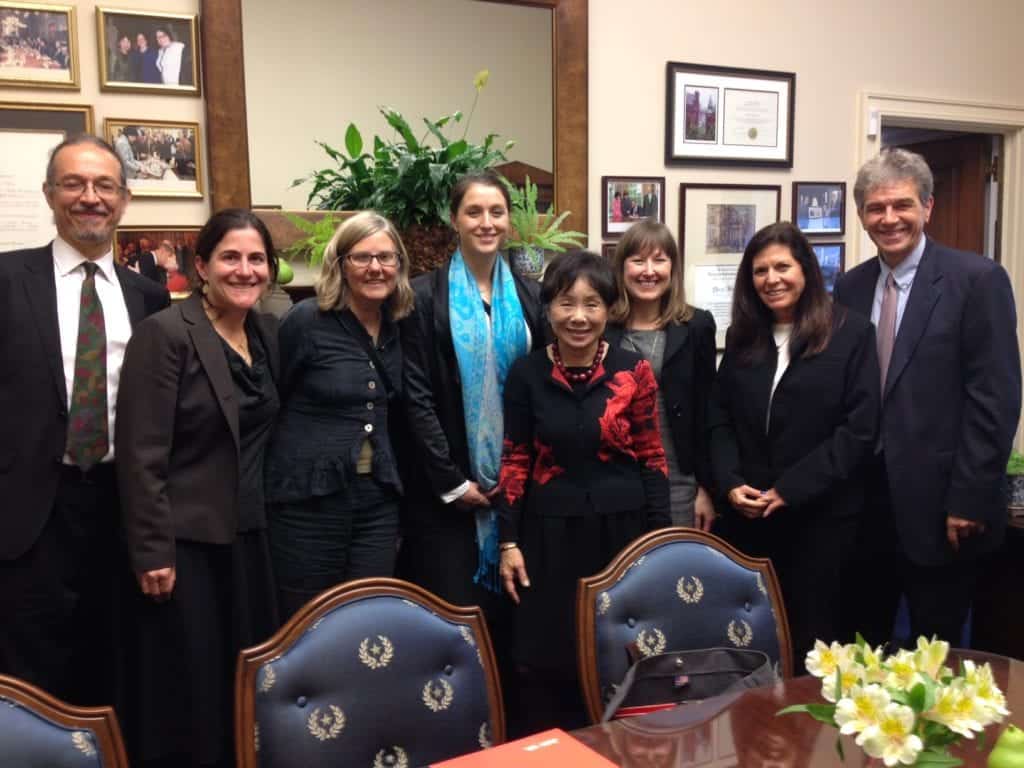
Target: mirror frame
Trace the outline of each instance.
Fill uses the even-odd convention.
[[[202,22],[203,94],[206,110],[206,126],[211,210],[229,207],[251,208],[251,195],[242,29],[242,0],[199,0]],[[555,205],[559,211],[573,211],[565,227],[588,233],[588,0],[482,0],[551,9],[553,26],[552,32]]]

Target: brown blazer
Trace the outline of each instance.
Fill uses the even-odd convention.
[[[138,573],[171,566],[175,564],[175,539],[227,545],[235,539],[239,516],[238,499],[239,465],[238,406],[224,349],[204,310],[197,294],[151,317],[137,327],[126,350],[117,400],[118,419],[115,440],[123,522],[133,569]],[[272,377],[278,376],[277,320],[270,315],[258,315],[256,326],[268,355]]]

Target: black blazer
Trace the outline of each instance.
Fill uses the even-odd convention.
[[[200,294],[195,294],[140,324],[127,347],[117,400],[118,418],[115,440],[123,522],[133,569],[139,573],[175,564],[175,539],[226,545],[235,539],[239,517],[239,442],[238,409],[233,382],[222,343],[203,309]],[[258,315],[255,324],[268,357],[272,377],[278,377],[277,320],[271,315]]]
[[[746,484],[763,491],[774,487],[792,510],[839,518],[860,513],[863,500],[858,471],[872,454],[876,445],[879,404],[879,373],[874,328],[865,317],[841,309],[834,313],[833,334],[826,350],[809,358],[801,358],[802,349],[792,350],[791,359],[771,399],[771,421],[767,422],[770,395],[778,358],[774,346],[764,360],[750,364],[742,363],[729,342],[716,378],[709,410],[712,460],[718,493],[723,496],[736,486]]]
[[[1007,515],[1003,491],[1006,465],[1021,409],[1021,378],[1014,299],[1006,270],[984,257],[951,249],[929,239],[914,279],[895,344],[882,400],[881,437],[889,480],[894,521],[904,549],[914,563],[933,566],[953,561],[955,556],[946,539],[945,521],[948,514],[985,523],[986,533],[965,539],[960,548],[961,557],[996,548],[1004,535]],[[840,276],[835,287],[835,300],[865,314],[871,311],[880,267],[877,257]]]
[[[440,496],[462,484],[470,476],[468,450],[459,372],[450,328],[448,280],[450,263],[414,279],[415,311],[399,323],[404,362],[403,372],[408,425],[416,451],[410,467],[406,490],[409,501],[431,499],[425,508],[440,505]],[[546,338],[539,296],[540,284],[514,275],[516,289],[532,339],[532,348],[543,346]],[[424,511],[418,510],[416,522],[423,522]]]
[[[516,361],[510,371],[504,393],[505,434],[500,477],[500,493],[493,498],[500,518],[500,541],[518,541],[522,517],[572,517],[613,514],[644,510],[650,530],[671,525],[668,482],[664,451],[656,419],[657,384],[649,363],[636,353],[609,345],[605,359],[584,388],[570,385],[542,348]]]
[[[660,425],[663,437],[668,436],[672,441],[680,472],[695,475],[700,486],[711,489],[713,482],[707,437],[707,406],[715,374],[716,356],[716,327],[712,315],[706,310],[696,309],[692,318],[687,323],[673,323],[667,326],[664,358],[658,385],[664,399],[668,423]],[[623,333],[623,326],[609,325],[604,335],[612,346],[620,346]]]
[[[0,498],[6,511],[0,515],[0,560],[12,560],[27,551],[38,537],[50,515],[55,496],[59,470],[65,449],[68,414],[67,396],[60,341],[52,244],[39,248],[0,253],[0,436]],[[170,303],[167,290],[131,271],[115,265],[132,326]]]

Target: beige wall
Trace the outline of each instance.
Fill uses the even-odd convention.
[[[852,184],[858,165],[858,93],[863,90],[1024,106],[1020,45],[1024,32],[1024,7],[1019,0],[978,0],[968,3],[957,0],[795,0],[719,2],[696,0],[590,0],[590,101],[589,228],[591,246],[601,243],[600,182],[601,175],[666,176],[666,218],[673,231],[677,231],[680,182],[782,184],[782,217],[789,219],[793,180],[847,180],[849,196],[846,239],[848,253],[859,231],[852,200]],[[666,167],[664,163],[665,99],[665,64],[670,61],[789,71],[797,73],[794,163],[792,170]]]
[[[243,24],[252,198],[255,204],[281,204],[287,208],[304,208],[309,187],[290,188],[292,181],[332,162],[314,140],[343,149],[345,130],[351,121],[359,127],[369,152],[374,133],[389,137],[393,132],[376,110],[377,105],[391,105],[406,117],[418,137],[426,132],[421,117],[435,119],[459,109],[468,114],[474,97],[473,77],[481,68],[492,72],[470,126],[469,138],[479,140],[491,131],[518,142],[508,158],[551,170],[552,164],[551,14],[548,10],[465,0],[275,0],[243,0]],[[461,128],[445,133],[460,138]]]
[[[95,133],[103,135],[105,120],[109,118],[159,120],[198,122],[203,135],[205,164],[205,128],[204,105],[201,97],[190,96],[108,93],[100,92],[98,45],[96,22],[96,2],[71,2],[77,9],[79,60],[81,91],[0,87],[0,102],[56,103],[93,106]],[[122,220],[122,225],[155,225],[171,227],[203,224],[209,213],[208,196],[202,200],[155,200],[137,197],[130,203]],[[132,10],[155,8],[157,12],[180,13],[198,13],[198,0],[162,0],[155,4],[144,2],[102,3],[102,7],[113,9],[121,7]],[[39,168],[39,180],[42,185],[45,169]],[[204,188],[208,190],[208,183],[204,180]]]

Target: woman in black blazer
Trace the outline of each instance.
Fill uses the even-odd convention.
[[[487,526],[491,494],[497,482],[501,434],[499,428],[493,465],[481,471],[470,440],[481,433],[480,424],[468,429],[465,392],[472,376],[482,376],[481,364],[455,346],[456,329],[488,322],[502,292],[506,293],[501,305],[508,310],[506,329],[516,332],[516,342],[509,342],[508,362],[544,344],[538,284],[512,274],[499,250],[508,232],[510,197],[497,173],[487,171],[465,176],[453,188],[450,207],[451,223],[459,239],[459,249],[447,265],[413,280],[415,310],[400,323],[408,420],[415,450],[407,475],[402,547],[399,557],[399,575],[458,605],[482,604],[492,625],[500,612],[500,587],[497,582],[496,525]],[[501,403],[489,405],[484,425],[493,438],[500,423]],[[485,557],[478,545],[478,519],[495,534]],[[492,380],[500,394],[508,368],[497,371]],[[499,646],[502,633],[491,626]],[[480,406],[480,397],[472,397],[469,403]]]
[[[577,675],[573,609],[578,579],[601,571],[622,548],[648,531],[670,525],[668,470],[657,422],[657,385],[650,364],[637,353],[614,346],[602,339],[609,307],[616,297],[614,277],[606,260],[595,254],[582,251],[559,255],[548,265],[541,290],[555,341],[516,362],[509,376],[505,393],[505,436],[499,493],[494,497],[501,517],[501,574],[506,591],[517,604],[515,656],[523,672],[524,730],[531,732],[552,727],[569,729],[583,725],[583,709]]]
[[[873,326],[867,319],[831,304],[811,245],[795,226],[783,221],[760,230],[748,244],[736,277],[731,325],[709,408],[712,460],[717,490],[727,501],[719,529],[722,535],[748,554],[770,557],[780,578],[798,670],[815,639],[836,640],[840,567],[848,552],[863,499],[859,472],[875,448],[880,405],[879,371]]]
[[[137,327],[126,350],[117,400],[118,423],[115,441],[124,530],[136,583],[132,620],[123,628],[128,641],[125,699],[119,713],[126,720],[133,765],[227,765],[232,758],[232,685],[237,651],[267,638],[277,627],[276,601],[267,544],[263,491],[263,450],[279,406],[275,384],[278,362],[276,319],[250,311],[276,276],[277,263],[269,233],[262,222],[248,211],[229,209],[216,213],[197,235],[195,267],[200,288],[187,299],[149,318]]]
[[[619,242],[612,262],[619,296],[609,311],[610,323],[604,335],[610,344],[641,354],[651,365],[659,383],[658,404],[659,424],[669,468],[672,520],[674,525],[691,526],[709,531],[715,514],[709,489],[712,485],[706,426],[706,409],[715,372],[716,328],[711,313],[688,305],[684,297],[683,269],[675,239],[664,224],[648,219],[631,226]]]

